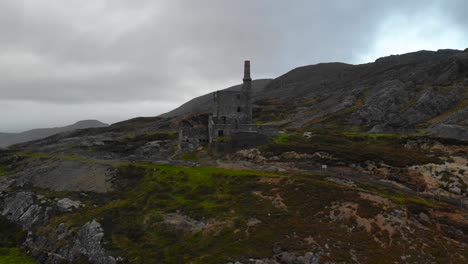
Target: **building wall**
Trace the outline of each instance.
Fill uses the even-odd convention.
[[[244,92],[232,91],[219,91],[214,93],[213,98],[215,102],[215,108],[213,112],[213,119],[215,123],[226,124],[235,124],[235,122],[242,124],[247,124],[252,123],[251,116],[249,112],[251,108],[247,107],[248,103],[248,96]]]
[[[243,132],[236,132],[231,135],[230,140],[226,141],[215,141],[210,144],[210,148],[214,154],[221,154],[234,152],[243,149],[252,148],[269,143],[270,137],[264,134],[259,133]]]
[[[278,128],[275,126],[266,125],[244,124],[235,125],[231,124],[212,124],[210,130],[210,142],[216,141],[220,137],[224,137],[228,138],[233,136],[238,133],[255,133],[264,135],[268,137],[274,137],[278,136]]]
[[[209,138],[208,129],[206,126],[202,127],[185,127],[180,129],[179,132],[179,147],[182,149],[195,149],[201,146],[206,146],[209,142]]]
[[[211,123],[208,127],[185,127],[180,129],[179,134],[179,147],[184,150],[194,150],[201,146],[205,146],[209,144],[211,149],[218,153],[225,153],[239,150],[239,149],[255,147],[264,144],[268,143],[269,140],[278,136],[278,128],[275,126],[264,125],[246,124],[235,125],[229,124],[215,124]],[[219,131],[223,131],[220,136]]]

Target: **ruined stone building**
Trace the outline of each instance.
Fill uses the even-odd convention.
[[[189,125],[184,126],[181,130],[179,138],[180,144],[182,148],[195,148],[201,145],[205,145],[209,144],[219,150],[231,150],[255,146],[266,143],[272,137],[278,136],[278,129],[276,126],[264,125],[258,125],[253,123],[252,112],[253,108],[252,99],[252,81],[250,73],[250,61],[244,61],[244,72],[243,85],[241,91],[217,91],[213,93],[213,102],[212,113],[207,116],[207,122],[193,122]],[[204,119],[199,117],[197,119]]]

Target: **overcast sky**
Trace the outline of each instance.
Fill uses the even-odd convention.
[[[394,0],[379,1],[371,0],[235,0],[8,0],[0,0],[0,132],[13,132],[40,127],[62,126],[84,119],[97,119],[104,122],[111,123],[139,116],[154,116],[170,110],[193,97],[240,83],[244,58],[252,60],[252,78],[276,77],[298,66],[323,62],[338,61],[356,64],[372,61],[379,57],[424,49],[435,50],[442,48],[464,49],[468,47],[468,1],[464,0]]]

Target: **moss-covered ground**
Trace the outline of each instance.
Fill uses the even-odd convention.
[[[23,264],[36,263],[35,261],[26,255],[24,253],[20,248],[21,244],[25,237],[26,233],[17,226],[11,223],[4,218],[0,216],[0,264]]]
[[[20,249],[16,248],[0,248],[0,264],[32,264],[37,262],[32,259],[32,258],[24,254]]]
[[[336,184],[326,180],[331,174],[318,175],[311,173],[271,173],[258,171],[230,170],[211,167],[190,167],[121,161],[99,161],[73,154],[17,153],[26,159],[55,160],[71,160],[84,163],[101,163],[112,166],[117,171],[112,183],[115,191],[104,194],[57,193],[45,190],[33,190],[49,199],[67,197],[82,201],[86,206],[73,213],[54,215],[48,225],[35,231],[44,235],[51,234],[61,222],[74,231],[78,230],[82,225],[94,219],[101,223],[105,231],[105,247],[115,256],[122,256],[131,263],[226,263],[230,261],[267,258],[274,254],[274,248],[284,251],[302,253],[310,251],[328,253],[322,257],[322,261],[346,262],[355,257],[362,263],[400,263],[403,255],[408,263],[440,263],[450,259],[455,263],[464,263],[463,257],[468,258],[459,240],[451,226],[456,226],[460,230],[466,230],[465,224],[449,219],[425,223],[423,227],[414,223],[421,213],[428,215],[435,211],[455,212],[454,207],[380,185],[376,186],[370,181],[353,187]],[[311,139],[295,133],[280,134],[278,138],[262,148],[262,153],[279,156],[283,153],[291,151],[302,153],[326,152],[332,155],[340,165],[357,164],[370,160],[398,167],[435,162],[442,162],[434,154],[422,149],[405,147],[406,141],[423,138],[388,134],[366,134],[355,132],[314,131]],[[120,138],[114,143],[96,147],[101,151],[122,153],[154,140],[174,139],[171,133],[132,135]],[[202,224],[199,229],[169,224],[164,220],[170,214],[177,214]],[[343,206],[355,207],[357,211],[348,218],[332,219],[339,214]],[[199,152],[180,154],[179,159],[187,161],[199,161]],[[364,198],[362,194],[372,195],[388,201],[393,206],[386,206]],[[392,227],[385,226],[386,221],[390,221]],[[402,222],[392,220],[393,215]],[[14,244],[5,247],[15,248]],[[370,223],[368,229],[364,223]],[[396,231],[390,234],[393,227]]]
[[[364,263],[393,263],[399,260],[404,251],[416,261],[423,261],[418,251],[424,244],[430,246],[424,256],[430,255],[437,263],[455,255],[454,263],[458,263],[460,249],[443,239],[432,227],[423,232],[416,231],[420,241],[413,240],[398,232],[390,237],[377,229],[370,233],[357,225],[353,218],[338,223],[328,218],[335,205],[350,201],[359,205],[358,216],[371,219],[379,214],[389,213],[387,209],[360,198],[359,193],[365,192],[387,198],[403,210],[408,210],[410,216],[436,209],[440,206],[421,198],[370,185],[354,188],[338,185],[324,180],[324,176],[309,174],[281,174],[250,171],[239,171],[205,167],[187,167],[141,163],[118,165],[116,191],[96,200],[93,206],[88,206],[74,213],[56,216],[39,232],[48,233],[62,223],[75,230],[94,218],[104,226],[107,249],[115,255],[123,256],[133,263],[222,263],[249,258],[264,258],[273,256],[273,248],[297,252],[315,251],[319,247],[331,253],[326,259],[337,262],[349,260],[354,254]],[[201,230],[179,229],[164,222],[165,216],[172,213],[183,215],[205,224],[205,228]],[[284,207],[274,203],[275,198],[283,203]],[[440,247],[447,248],[440,252]]]
[[[6,175],[6,168],[2,166],[0,166],[0,177],[2,177]]]

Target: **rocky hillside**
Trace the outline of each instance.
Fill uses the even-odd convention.
[[[180,152],[177,147],[177,122],[166,118],[137,118],[102,128],[94,128],[62,133],[45,139],[21,144],[0,153],[0,263],[6,259],[11,263],[61,263],[234,263],[281,264],[350,263],[442,263],[448,260],[452,263],[466,263],[468,173],[467,142],[417,135],[367,134],[329,131],[281,134],[277,139],[257,149],[248,149],[225,155],[214,155],[207,149],[199,149],[193,152]]]
[[[297,130],[308,130],[316,128],[323,128],[378,133],[421,133],[468,140],[468,51],[448,50],[422,51],[406,54],[381,58],[372,63],[360,65],[352,65],[340,63],[326,63],[297,68],[269,82],[261,82],[266,85],[260,89],[254,89],[254,100],[257,107],[255,118],[259,121],[281,125],[284,129]],[[190,102],[164,116],[172,116],[190,112],[198,113],[208,108],[208,95]]]
[[[4,148],[12,145],[25,142],[39,139],[48,137],[58,133],[80,129],[90,128],[105,127],[109,125],[103,123],[96,120],[83,120],[71,125],[63,127],[49,128],[35,129],[19,133],[0,133],[0,148]]]

